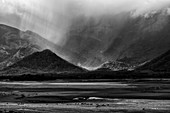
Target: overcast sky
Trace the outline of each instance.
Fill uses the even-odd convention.
[[[77,18],[77,17],[82,15],[86,17],[100,17],[100,16],[109,14],[114,16],[114,15],[121,12],[128,11],[136,10],[137,14],[141,14],[148,11],[153,10],[159,9],[165,7],[166,7],[170,4],[170,0],[0,0],[0,23],[2,23],[17,27],[23,30],[27,30],[28,29],[38,33],[43,36],[43,37],[61,45],[64,43],[65,38],[65,34],[69,28],[70,25],[73,19]]]

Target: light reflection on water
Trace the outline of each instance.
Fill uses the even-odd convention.
[[[79,82],[65,83],[54,83],[40,82],[0,82],[1,85],[88,85],[86,86],[91,85],[119,85],[123,86],[122,85],[126,86],[129,84],[125,84],[120,82],[92,82],[94,83],[90,82]]]

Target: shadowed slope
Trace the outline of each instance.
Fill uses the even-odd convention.
[[[151,61],[148,63],[147,63],[138,69],[136,70],[151,70],[156,72],[160,71],[158,72],[170,72],[170,51],[169,51],[164,54]]]

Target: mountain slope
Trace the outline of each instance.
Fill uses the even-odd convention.
[[[23,32],[17,29],[1,25],[0,30],[0,40],[1,38],[0,47],[0,67],[3,68],[8,66],[35,52],[40,50],[49,49],[61,57],[72,63],[76,65],[80,65],[86,67],[90,67],[95,68],[101,65],[106,62],[113,62],[117,64],[120,62],[132,66],[132,67],[137,66],[145,62],[153,59],[164,53],[169,50],[170,46],[170,31],[169,33],[170,25],[170,15],[166,8],[161,10],[152,12],[148,12],[145,14],[134,17],[132,12],[126,12],[119,14],[115,16],[104,16],[98,19],[81,17],[74,19],[68,32],[64,35],[67,37],[66,43],[61,47],[54,44],[48,41],[37,34],[30,31]]]
[[[128,22],[128,23],[121,33],[121,37],[122,37],[124,41],[122,44],[125,45],[119,55],[118,60],[119,60],[130,63],[131,64],[139,64],[155,58],[169,50],[170,46],[170,40],[169,36],[170,36],[169,30],[170,26],[170,17],[165,10],[160,10],[162,11],[158,11],[150,16],[146,17],[144,16],[140,16]]]
[[[72,64],[66,61],[59,57],[54,53],[49,50],[45,50],[41,52],[32,53],[34,54],[28,56],[24,58],[20,61],[16,63],[11,66],[10,66],[3,70],[3,73],[10,74],[19,74],[42,73],[47,73],[45,72],[52,73],[65,73],[63,72],[72,73],[81,72],[85,71],[83,69]]]
[[[74,52],[69,49],[63,48],[49,41],[42,37],[38,34],[28,30],[29,31],[22,31],[16,28],[2,24],[0,24],[0,63],[0,70],[1,70],[19,61],[23,58],[35,52],[44,50],[45,49],[49,49],[51,50],[62,57],[63,58],[73,63],[78,59],[85,59],[79,55],[75,52]]]
[[[108,61],[119,62],[123,62],[132,65],[138,65],[149,60],[151,60],[157,57],[170,49],[170,37],[169,39],[170,34],[169,30],[170,28],[170,16],[167,12],[167,9],[163,9],[159,11],[152,12],[134,17],[132,12],[125,12],[117,15],[113,17],[111,16],[101,18],[97,21],[92,18],[89,19],[79,18],[73,22],[70,30],[67,35],[68,39],[64,47],[73,51],[78,54],[85,59],[84,60],[80,59],[76,61],[84,66],[95,67],[100,65]]]
[[[29,55],[41,49],[38,45],[34,44],[33,45],[30,41],[30,35],[26,35],[26,33],[21,31],[20,30],[9,26],[3,25],[1,23],[0,28],[0,60],[0,69],[2,69],[13,64],[14,63],[18,61],[24,57]]]
[[[61,53],[67,50],[64,50],[60,47],[49,41],[45,39],[39,35],[31,31],[22,31],[16,28],[9,26],[1,24],[0,25],[0,62],[0,70],[1,70],[19,61],[25,57],[30,55],[35,52],[41,51],[48,48],[57,53],[57,52]],[[63,56],[65,55],[64,53]]]
[[[102,69],[106,69],[114,71],[127,70],[134,68],[129,65],[129,64],[121,62],[107,62],[103,64],[99,69],[101,68]]]
[[[170,51],[169,51],[164,54],[158,57],[142,66],[137,69],[138,70],[150,70],[156,72],[170,72]]]
[[[30,31],[26,31],[26,32],[20,30],[16,28],[11,27],[6,25],[0,24],[0,59],[0,69],[6,68],[7,67],[15,63],[25,57],[35,52],[40,51],[46,48],[48,44],[49,45],[53,45],[45,39],[40,36],[37,34]]]

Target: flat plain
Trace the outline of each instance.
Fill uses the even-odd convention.
[[[136,79],[130,80],[132,79],[120,80],[105,80],[63,80],[40,82],[36,82],[30,81],[18,82],[20,81],[15,82],[9,81],[11,82],[0,81],[0,111],[3,113],[12,112],[21,113],[25,112],[26,113],[82,113],[88,112],[86,113],[96,113],[94,112],[101,113],[169,113],[170,109],[170,79]]]

